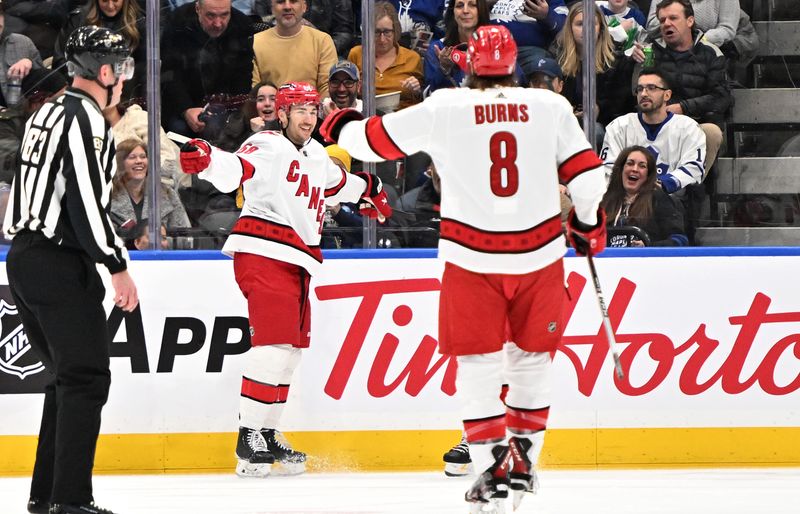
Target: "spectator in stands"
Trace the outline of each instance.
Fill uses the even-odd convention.
[[[127,139],[137,139],[147,145],[148,139],[148,113],[139,105],[134,103],[127,105],[119,104],[103,110],[104,117],[112,125],[115,141],[123,141]],[[165,131],[160,128],[160,171],[162,183],[176,190],[182,185],[189,186],[185,176],[181,171],[178,162],[179,147],[169,139]]]
[[[650,239],[649,246],[684,246],[688,244],[688,240],[683,230],[683,220],[680,212],[672,198],[656,185],[656,164],[652,155],[646,148],[639,146],[632,146],[624,149],[614,163],[608,189],[600,205],[608,215],[608,227],[636,226],[644,230]],[[646,243],[641,240],[633,240],[630,246],[643,247]],[[610,246],[615,246],[612,231],[608,231],[611,239]]]
[[[493,23],[506,26],[511,32],[518,46],[518,57],[517,62],[525,76],[529,76],[539,58],[550,56],[547,51],[563,28],[565,24],[568,12],[564,0],[497,0],[492,7],[490,17]]]
[[[633,72],[633,61],[616,52],[605,21],[598,7],[595,7],[595,60],[594,64],[596,73],[596,108],[595,119],[604,126],[619,115],[627,113],[634,109],[633,96],[628,92]],[[585,109],[583,105],[583,78],[582,74],[583,38],[583,4],[577,3],[570,7],[566,28],[559,35],[557,49],[559,64],[565,77],[565,81],[562,94],[567,97],[575,108],[576,115],[580,117]]]
[[[67,15],[67,6],[60,0],[4,0],[0,9],[5,11],[5,29],[8,34],[21,34],[31,39],[35,45],[42,59],[52,58],[55,41]]]
[[[355,14],[351,0],[312,0],[307,3],[307,9],[303,16],[305,21],[313,27],[330,35],[334,43],[337,54],[341,57],[345,57],[351,48],[355,32],[354,20]],[[270,2],[266,0],[260,0],[265,5],[267,12],[272,13]]]
[[[399,41],[401,45],[418,52],[422,56],[427,52],[430,42],[443,36],[445,29],[443,18],[443,14],[445,10],[445,0],[389,0],[397,12],[400,25]]]
[[[269,82],[280,85],[291,82],[303,82],[311,84],[323,97],[328,96],[328,77],[330,68],[337,60],[336,48],[330,35],[304,24],[303,17],[307,8],[306,0],[271,0],[272,12],[275,16],[276,26],[257,34],[254,40],[254,59],[252,71],[252,83]]]
[[[19,152],[27,119],[42,105],[51,99],[63,93],[66,87],[66,81],[61,74],[42,68],[37,68],[30,71],[22,82],[22,94],[23,100],[16,106],[0,111],[0,184],[10,184],[19,165]]]
[[[659,20],[661,37],[652,44],[655,65],[662,73],[671,87],[672,94],[667,107],[668,112],[690,116],[698,122],[706,137],[705,169],[709,171],[715,161],[722,142],[721,125],[731,104],[731,97],[726,78],[726,60],[717,47],[705,41],[702,33],[695,28],[693,8],[689,0],[661,0],[656,6],[656,13]],[[631,56],[638,62],[643,62],[645,56],[638,47]]]
[[[609,175],[619,155],[627,148],[635,145],[647,148],[656,161],[657,176],[658,183],[666,193],[671,194],[691,184],[699,184],[704,178],[705,169],[703,164],[706,148],[705,136],[696,122],[687,116],[669,112],[667,107],[672,95],[672,90],[663,73],[657,69],[645,69],[640,74],[637,80],[636,92],[638,101],[638,113],[631,113],[618,117],[607,126],[605,139],[600,154]]]
[[[5,17],[2,4],[0,4],[0,98],[0,105],[7,106],[11,103],[7,101],[8,92],[8,82],[12,77],[20,81],[26,77],[34,67],[43,68],[42,60],[36,47],[28,37],[5,30]]]
[[[137,0],[89,0],[88,2],[72,10],[56,41],[54,51],[52,69],[58,70],[67,76],[66,62],[64,54],[64,46],[69,36],[79,27],[87,25],[95,25],[110,29],[124,36],[132,51],[131,55],[135,64],[135,71],[133,79],[125,83],[122,97],[123,101],[139,96],[145,96],[146,60],[145,32],[146,28],[144,16]]]
[[[330,97],[323,100],[320,110],[320,118],[324,119],[329,113],[337,109],[352,108],[362,111],[362,101],[357,97],[361,92],[361,88],[360,73],[358,67],[352,62],[345,60],[341,60],[331,67],[329,75],[329,89]]]
[[[150,217],[150,201],[146,186],[148,160],[146,147],[142,141],[137,139],[128,139],[117,143],[116,148],[117,172],[113,180],[111,204],[111,218],[118,230],[119,235],[124,239],[136,239],[129,232],[141,221]],[[162,223],[169,229],[190,227],[189,219],[176,192],[160,183],[161,195],[159,205]]]
[[[636,7],[630,6],[628,0],[597,0],[597,4],[603,14],[609,28],[609,32],[616,45],[625,49],[631,47],[636,41],[638,35],[645,30],[646,21],[643,12]]]
[[[489,24],[489,12],[486,0],[453,0],[448,2],[447,8],[444,15],[445,31],[444,38],[434,40],[425,54],[424,63],[424,78],[426,95],[440,88],[460,87],[465,79],[466,61],[466,46],[472,34],[478,26]]]
[[[275,102],[277,91],[277,86],[269,82],[262,82],[253,87],[249,95],[248,100],[244,102],[240,109],[228,115],[225,125],[218,138],[211,141],[214,146],[233,152],[237,150],[246,139],[256,132],[272,129],[277,130],[281,129],[277,123],[277,114],[275,108]]]
[[[538,60],[534,67],[532,72],[529,77],[529,85],[533,88],[538,88],[547,89],[560,94],[562,93],[564,85],[564,77],[561,69],[558,63],[553,59],[545,57]]]
[[[163,31],[161,47],[162,55],[162,123],[167,129],[188,136],[203,135],[207,138],[213,138],[224,123],[224,116],[205,117],[204,108],[212,95],[228,97],[247,94],[252,86],[250,82],[253,57],[253,28],[249,18],[231,6],[231,0],[196,0],[196,2],[178,7],[172,14]]]
[[[126,247],[130,250],[150,250],[149,225],[149,219],[143,219],[137,223],[135,227],[129,233],[129,237],[123,238]],[[163,251],[169,248],[169,241],[167,234],[166,226],[162,224],[160,228],[160,246]]]
[[[694,28],[702,32],[708,42],[720,48],[727,43],[732,42],[736,34],[740,16],[740,0],[691,0],[694,22]],[[647,29],[654,40],[661,35],[661,23],[657,13],[657,8],[662,2],[652,2],[650,8],[647,19]]]
[[[421,98],[422,62],[419,54],[399,45],[400,25],[396,9],[389,2],[377,2],[374,7],[375,53],[375,93],[378,95],[400,91],[400,109],[419,102]],[[347,59],[355,64],[363,74],[363,47],[360,45],[353,48]]]

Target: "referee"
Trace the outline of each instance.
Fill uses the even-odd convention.
[[[3,228],[9,238],[14,238],[6,260],[10,288],[29,341],[53,377],[46,389],[28,510],[32,513],[69,514],[112,514],[93,504],[92,471],[103,406],[107,400],[110,383],[109,354],[110,339],[103,304],[105,290],[95,263],[102,263],[110,271],[115,305],[128,312],[139,304],[135,285],[127,271],[127,253],[121,240],[114,233],[108,214],[112,178],[115,172],[115,149],[111,129],[100,111],[118,103],[124,81],[132,78],[133,64],[125,38],[104,28],[84,26],[71,33],[65,48],[68,70],[74,82],[64,95],[43,105],[28,120],[20,152],[20,166],[15,173]]]

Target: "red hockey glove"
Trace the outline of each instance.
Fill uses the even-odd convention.
[[[191,174],[196,174],[202,172],[210,165],[211,159],[210,154],[212,150],[212,146],[205,140],[196,138],[192,139],[180,147],[180,164],[184,173]]]
[[[339,109],[332,112],[325,118],[320,127],[320,134],[324,137],[325,141],[332,143],[337,143],[341,129],[349,122],[364,119],[364,115],[358,110],[351,108]]]
[[[392,215],[392,209],[388,201],[387,195],[383,189],[381,180],[377,175],[373,175],[365,172],[354,172],[353,174],[363,179],[367,184],[364,192],[361,198],[367,200],[359,205],[359,209],[362,215],[365,215],[371,218],[377,218],[382,222]]]
[[[606,221],[606,214],[602,208],[598,208],[597,217],[599,222],[594,226],[589,226],[578,220],[573,206],[569,213],[567,221],[567,238],[571,246],[574,248],[577,255],[583,256],[588,254],[593,256],[601,252],[605,249],[607,236]]]

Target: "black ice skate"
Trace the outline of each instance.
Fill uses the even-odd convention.
[[[509,446],[497,445],[491,450],[496,460],[494,464],[480,474],[476,480],[465,494],[465,500],[470,503],[470,514],[482,513],[505,514],[505,501],[508,496],[509,484],[508,473],[512,463]]]
[[[533,442],[526,438],[512,437],[509,442],[509,451],[511,458],[511,466],[508,474],[509,480],[509,486],[512,492],[512,503],[515,511],[521,502],[525,493],[529,493],[536,494],[538,487],[538,479],[528,454]]]
[[[50,507],[49,514],[115,514],[108,509],[100,508],[92,502],[85,504],[52,504]]]
[[[275,458],[269,451],[266,443],[260,431],[243,427],[240,427],[238,440],[236,450],[236,456],[238,460],[236,474],[241,477],[253,477],[262,478],[268,476]]]
[[[50,504],[35,497],[31,497],[27,504],[27,511],[32,514],[49,514]]]
[[[469,449],[465,434],[464,433],[459,443],[443,455],[443,460],[445,464],[444,475],[451,477],[464,476],[473,472]]]
[[[272,469],[272,473],[276,475],[296,475],[304,472],[307,457],[305,453],[294,450],[281,432],[274,429],[262,429],[261,434],[265,440],[268,449],[275,458],[275,462]]]

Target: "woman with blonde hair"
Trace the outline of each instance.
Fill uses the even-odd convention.
[[[125,83],[123,91],[122,100],[128,100],[136,96],[145,97],[144,85],[146,65],[145,30],[145,21],[144,14],[137,0],[91,0],[71,12],[55,43],[52,70],[58,70],[66,76],[67,72],[65,64],[64,45],[72,32],[79,27],[87,25],[94,25],[110,29],[122,35],[129,44],[136,67],[133,79]]]
[[[595,4],[595,58],[593,63],[596,75],[596,109],[594,118],[604,126],[618,116],[633,111],[635,106],[631,88],[631,81],[633,69],[633,62],[620,53],[617,54],[604,17],[599,9]],[[569,99],[575,110],[575,114],[580,117],[583,113],[583,80],[582,76],[583,60],[583,27],[584,11],[582,3],[576,3],[570,7],[566,23],[557,40],[556,55],[565,78],[562,94]]]
[[[399,45],[401,29],[397,11],[391,3],[382,1],[375,4],[374,9],[375,51],[375,94],[378,95],[400,91],[400,109],[421,101],[421,82],[423,77],[422,62],[420,55],[416,52]],[[347,59],[356,65],[363,76],[363,47],[359,45],[351,49]]]

